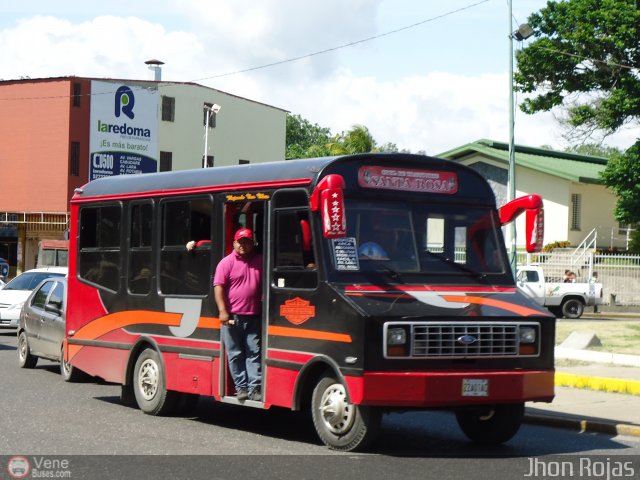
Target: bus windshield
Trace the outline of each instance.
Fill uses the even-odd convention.
[[[352,243],[355,247],[353,254],[355,256],[348,269],[336,257],[334,240],[334,268],[339,271],[379,272],[479,276],[505,273],[506,261],[497,212],[485,206],[479,206],[406,202],[373,203],[361,200],[345,199],[347,221],[347,238],[342,240]]]

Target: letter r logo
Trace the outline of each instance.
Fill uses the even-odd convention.
[[[115,116],[119,118],[121,112],[131,119],[134,119],[134,114],[133,109],[135,102],[135,98],[133,93],[131,89],[127,86],[120,86],[117,90],[115,94]]]

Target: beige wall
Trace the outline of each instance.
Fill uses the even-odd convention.
[[[175,97],[175,122],[159,121],[159,150],[173,152],[173,170],[201,168],[205,139],[203,121],[203,103],[219,104],[222,108],[217,115],[215,128],[210,128],[207,141],[208,147],[208,155],[214,155],[214,166],[237,165],[241,159],[256,163],[283,160],[285,155],[286,111],[231,95],[217,90],[195,85],[175,84],[163,84],[160,89],[160,95]],[[157,114],[161,120],[161,99]]]

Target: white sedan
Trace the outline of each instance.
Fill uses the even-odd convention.
[[[68,271],[68,267],[48,267],[29,270],[17,276],[0,289],[0,328],[17,328],[21,309],[25,301],[29,296],[33,289],[43,280],[50,277],[60,276],[61,277],[67,276]]]

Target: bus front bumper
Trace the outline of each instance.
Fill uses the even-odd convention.
[[[518,403],[528,401],[551,402],[554,396],[554,370],[509,371],[439,372],[368,372],[358,377],[346,377],[351,402],[356,404],[399,407],[440,407],[505,403]]]

